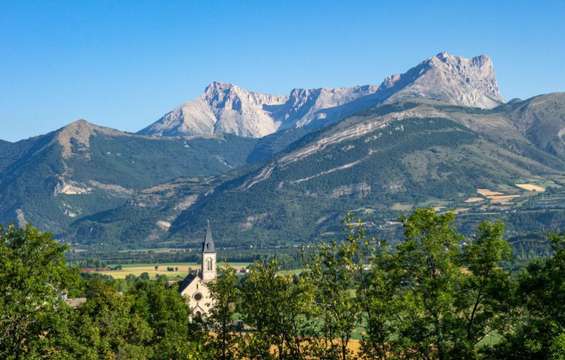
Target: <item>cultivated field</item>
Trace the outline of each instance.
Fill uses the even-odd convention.
[[[109,270],[95,271],[97,273],[111,276],[116,279],[123,279],[130,275],[139,276],[144,273],[147,273],[151,278],[155,278],[158,275],[165,275],[172,278],[178,277],[179,278],[186,276],[189,270],[189,269],[196,270],[200,268],[200,265],[195,263],[164,263],[160,264],[133,264],[123,265],[121,270]],[[228,263],[237,270],[247,267],[249,263]],[[174,271],[168,271],[168,268],[172,269]],[[222,263],[218,264],[221,268]]]
[[[545,190],[545,188],[539,185],[527,183],[523,183],[521,184],[515,184],[516,186],[520,188],[528,191],[539,192],[544,192]]]
[[[487,197],[498,196],[504,195],[503,193],[484,188],[478,188],[477,191],[480,195]]]

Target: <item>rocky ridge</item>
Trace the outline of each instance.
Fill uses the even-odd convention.
[[[293,89],[288,96],[277,96],[249,91],[233,84],[214,82],[207,86],[203,94],[199,97],[166,114],[155,123],[140,131],[140,134],[156,136],[216,136],[227,133],[247,137],[260,138],[283,129],[298,127],[322,127],[365,108],[370,104],[376,105],[386,102],[394,102],[410,98],[426,98],[454,105],[483,108],[492,108],[502,104],[503,100],[499,92],[492,61],[488,56],[482,55],[468,59],[442,52],[423,62],[404,73],[387,77],[380,85],[369,85],[337,88]]]

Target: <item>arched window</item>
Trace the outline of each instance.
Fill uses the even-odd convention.
[[[208,258],[207,261],[207,269],[208,271],[212,271],[213,269],[213,260],[210,258]]]

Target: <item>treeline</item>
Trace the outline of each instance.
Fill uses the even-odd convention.
[[[280,262],[275,258],[254,263],[243,277],[228,267],[220,269],[218,280],[210,284],[215,306],[207,318],[189,321],[189,309],[178,293],[178,287],[161,278],[150,280],[145,277],[119,281],[92,275],[80,279],[77,269],[67,266],[64,257],[65,247],[31,227],[24,229],[9,228],[0,232],[0,358],[19,359],[357,359],[565,359],[565,236],[551,235],[552,256],[532,261],[519,271],[513,271],[511,248],[504,238],[504,223],[483,221],[472,236],[465,237],[456,230],[454,214],[439,214],[430,209],[419,209],[403,220],[404,237],[395,245],[367,237],[360,223],[347,218],[348,236],[340,242],[326,243],[305,254],[305,269],[296,274],[281,271]],[[63,294],[70,297],[85,296],[87,302],[75,308],[66,304]]]
[[[104,268],[117,265],[147,263],[161,264],[186,262],[193,263],[199,262],[201,258],[200,253],[201,249],[199,246],[197,250],[193,249],[178,252],[164,253],[160,253],[152,250],[132,252],[125,252],[121,253],[117,250],[104,252],[94,252],[66,253],[66,258],[69,263],[84,268]],[[274,256],[280,259],[282,265],[287,269],[299,268],[303,266],[302,259],[303,247],[299,246],[288,246],[290,247],[272,248],[229,248],[231,249],[220,248],[220,257],[218,260],[222,262],[241,263],[248,263],[264,260]]]

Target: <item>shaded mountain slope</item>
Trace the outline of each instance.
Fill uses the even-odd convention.
[[[31,222],[43,229],[62,233],[70,222],[77,218],[118,206],[138,191],[183,176],[207,176],[221,174],[244,164],[249,153],[255,144],[255,140],[240,138],[228,135],[223,138],[210,139],[150,138],[121,132],[93,125],[83,121],[77,121],[64,128],[43,136],[9,145],[10,152],[3,152],[4,169],[0,174],[0,221],[5,224],[16,221],[21,224]]]
[[[514,124],[516,125],[520,132],[530,139],[538,147],[561,157],[565,157],[565,146],[563,140],[563,136],[565,133],[565,93],[554,93],[552,94],[536,96],[523,102],[515,102],[506,106],[510,109],[510,115]]]

